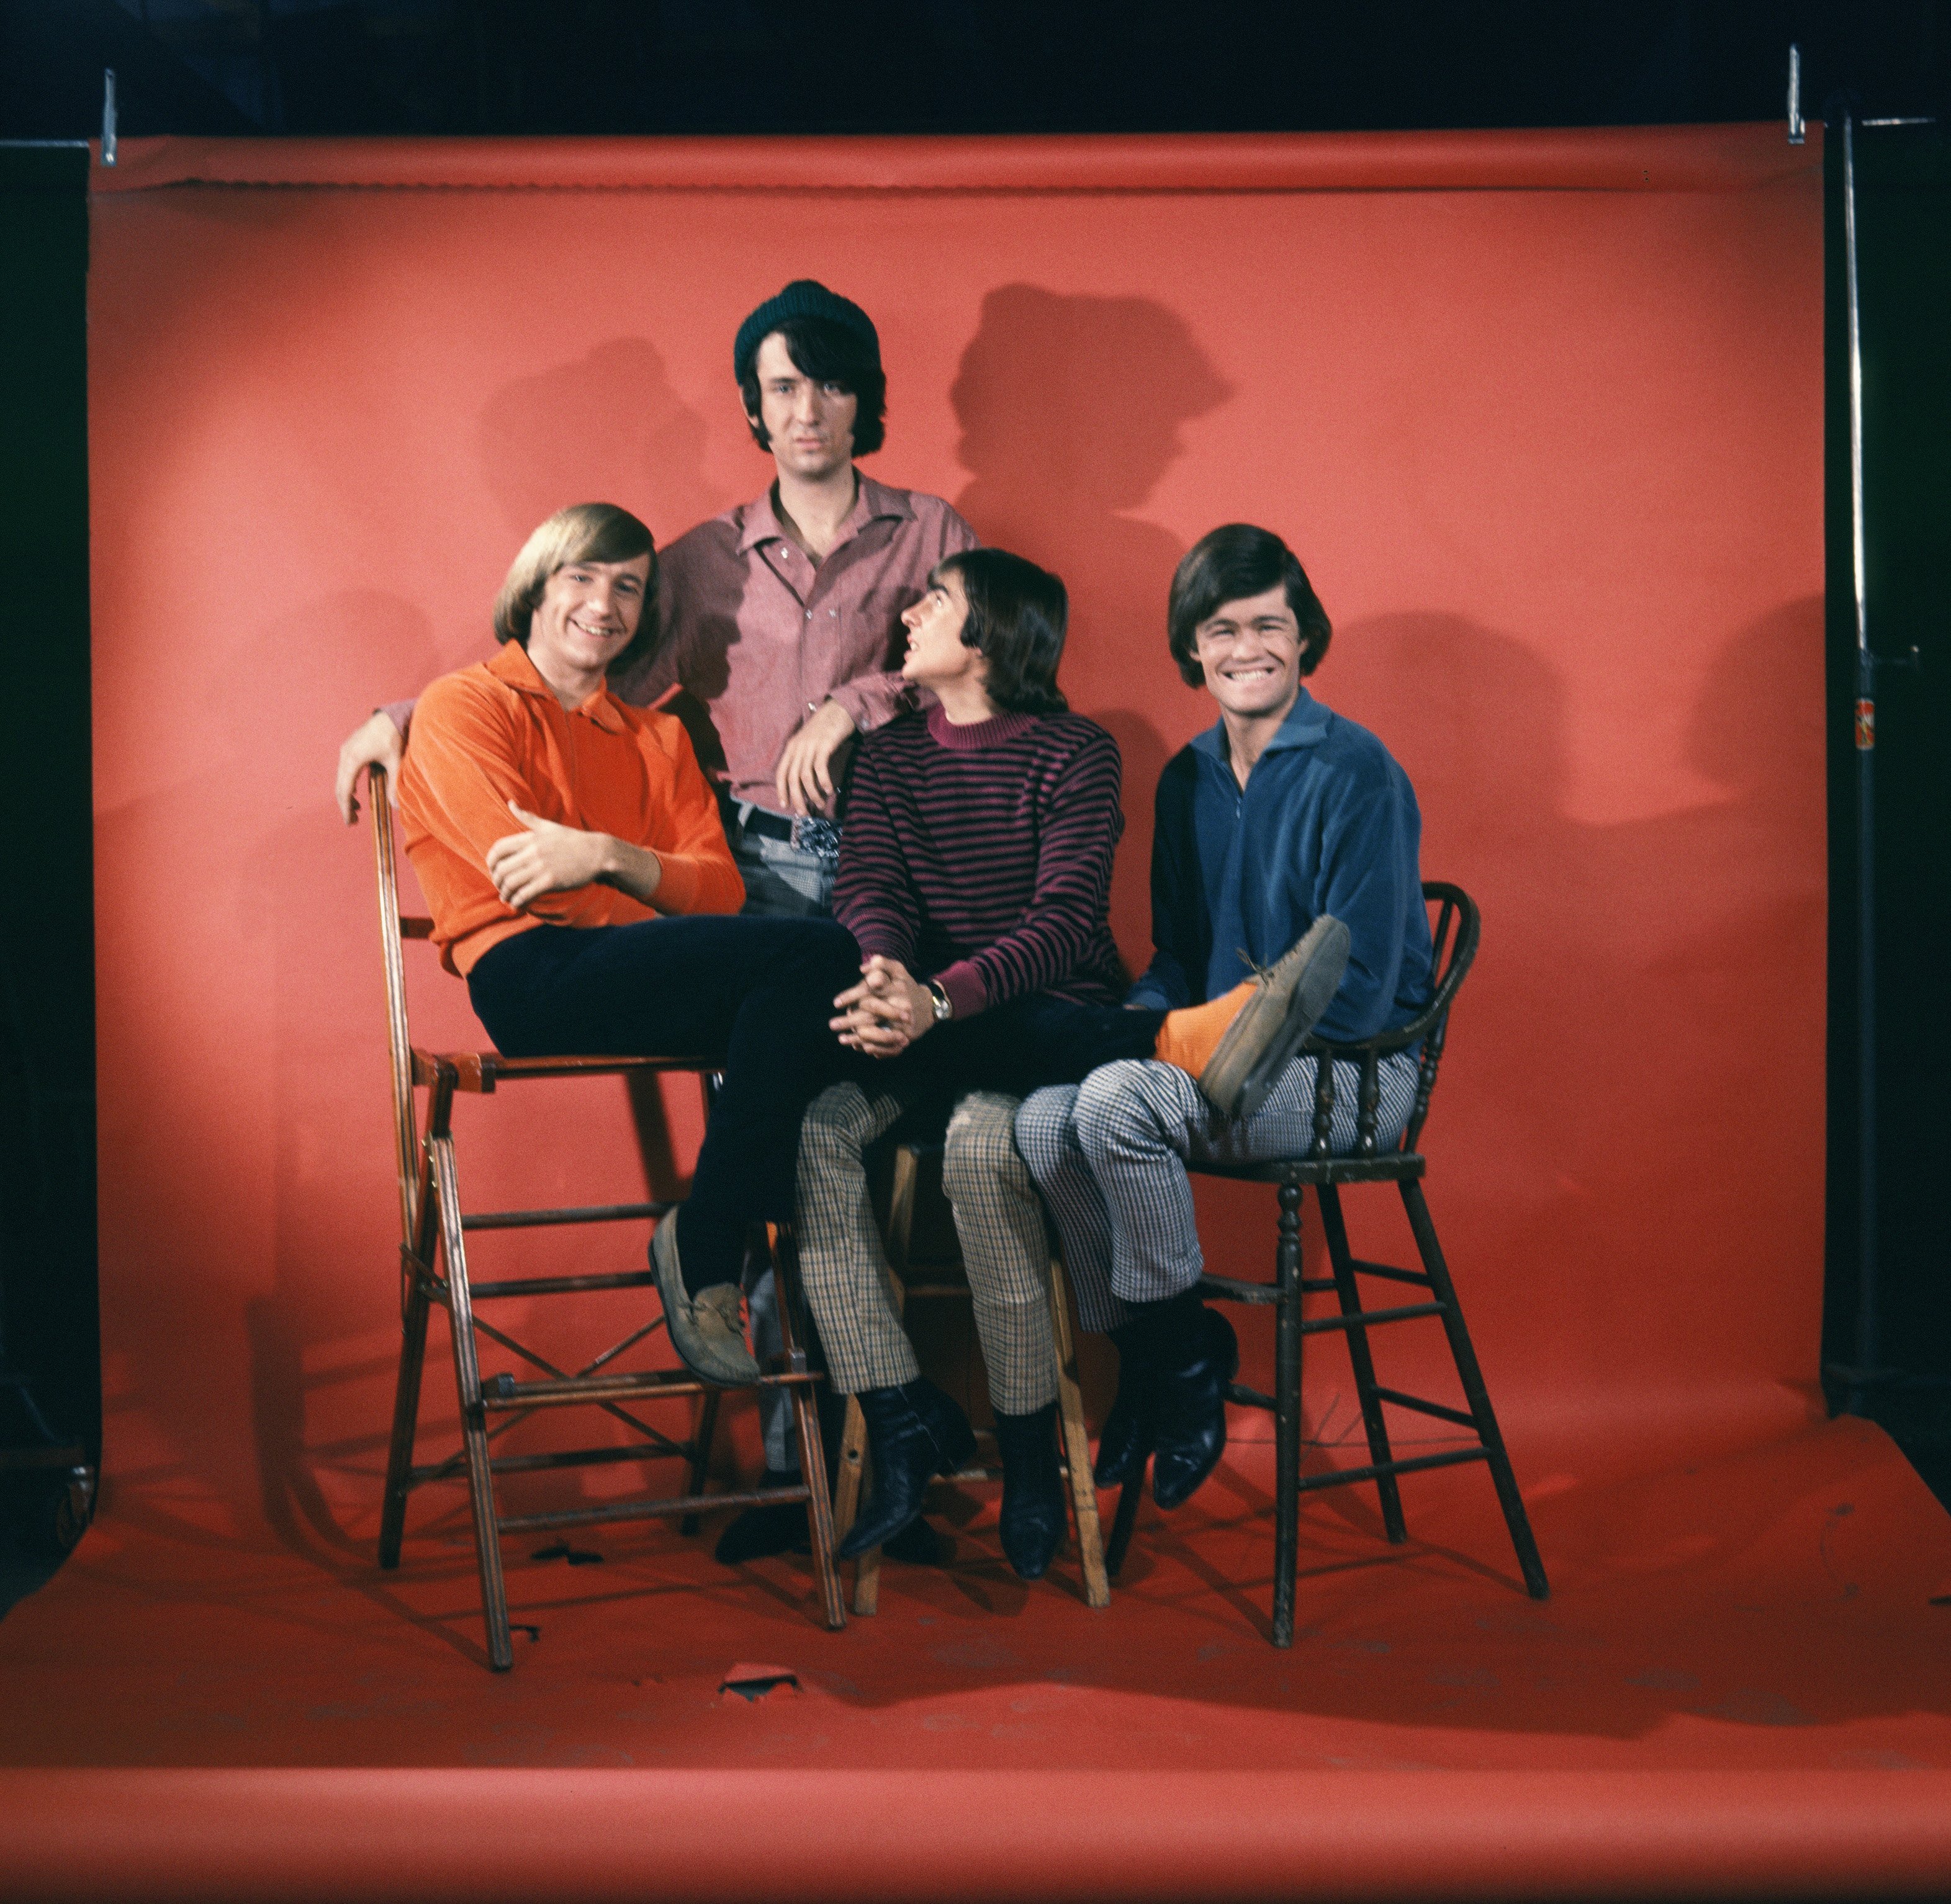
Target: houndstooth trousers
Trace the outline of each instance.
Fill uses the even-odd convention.
[[[833,1388],[844,1395],[901,1385],[919,1374],[919,1363],[889,1295],[892,1275],[869,1197],[863,1154],[908,1108],[901,1096],[845,1082],[828,1088],[810,1107],[801,1128],[796,1219],[801,1277],[817,1324]],[[1042,1204],[1012,1136],[1020,1099],[1000,1092],[975,1090],[957,1101],[947,1125],[942,1180],[954,1215],[994,1409],[1007,1415],[1029,1414],[1055,1400],[1057,1363],[1048,1310],[1050,1247]]]
[[[1105,1332],[1128,1318],[1127,1303],[1160,1301],[1194,1286],[1204,1268],[1186,1166],[1189,1161],[1240,1163],[1304,1155],[1312,1145],[1316,1060],[1307,1056],[1291,1064],[1259,1111],[1245,1120],[1227,1120],[1206,1101],[1187,1072],[1156,1060],[1120,1060],[1094,1070],[1081,1085],[1046,1087],[1026,1098],[1016,1116],[1016,1143],[1055,1221],[1082,1327]],[[1400,1136],[1413,1107],[1420,1058],[1411,1051],[1381,1061],[1378,1136],[1384,1147]],[[1356,1143],[1357,1065],[1338,1062],[1330,1150],[1350,1155]]]

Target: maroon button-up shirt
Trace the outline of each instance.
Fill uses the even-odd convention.
[[[659,553],[660,642],[648,658],[607,686],[624,703],[646,706],[682,686],[710,713],[733,796],[777,811],[775,770],[786,742],[815,706],[829,697],[840,703],[863,733],[882,725],[910,704],[898,668],[905,642],[899,615],[922,595],[929,571],[945,556],[979,546],[973,530],[943,498],[884,486],[860,474],[856,501],[835,545],[817,567],[785,532],[769,490],[759,498],[694,527]],[[403,733],[407,731],[413,703],[403,701],[384,709]]]
[[[733,796],[776,809],[774,773],[785,742],[813,708],[829,697],[842,705],[863,733],[881,726],[910,703],[898,668],[905,642],[899,615],[922,594],[929,572],[943,556],[977,546],[970,526],[941,497],[885,487],[861,475],[856,501],[835,545],[816,567],[781,524],[771,493],[693,528],[660,556],[660,644],[644,665],[610,686],[624,701],[645,705],[680,685],[710,709]]]

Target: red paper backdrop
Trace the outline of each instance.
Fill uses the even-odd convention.
[[[1114,919],[1128,957],[1143,962],[1150,786],[1210,712],[1166,656],[1162,609],[1173,563],[1206,528],[1244,517],[1276,527],[1301,551],[1337,627],[1318,693],[1386,739],[1422,798],[1425,872],[1462,882],[1484,907],[1484,950],[1459,1006],[1429,1138],[1431,1198],[1525,1482],[1773,1435],[1814,1410],[1821,1273],[1824,942],[1820,160],[1782,148],[1778,129],[1708,133],[1230,142],[1210,165],[1173,173],[1151,145],[682,148],[677,172],[652,148],[230,148],[230,185],[202,148],[125,148],[132,166],[95,207],[91,346],[106,1463],[181,1518],[233,1532],[367,1513],[390,1386],[396,1227],[368,843],[339,827],[328,797],[336,744],[369,707],[488,652],[487,604],[526,531],[563,502],[603,496],[636,509],[663,539],[760,489],[771,473],[739,416],[728,360],[738,319],[790,276],[817,275],[874,313],[891,375],[888,443],[872,473],[951,497],[983,535],[1063,572],[1075,605],[1065,685],[1124,749],[1128,815]],[[466,1108],[485,1201],[611,1193],[644,1168],[614,1086]],[[1272,1214],[1245,1191],[1207,1199],[1215,1252],[1268,1256]],[[435,1042],[475,1036],[459,986],[417,974],[417,1030]],[[1345,1365],[1325,1353],[1309,1378],[1317,1423],[1338,1407]],[[577,1245],[526,1239],[494,1259],[559,1264]],[[457,181],[546,179],[554,189],[431,189]],[[334,189],[330,179],[409,179],[417,189]],[[641,1239],[606,1235],[593,1248],[622,1263]]]

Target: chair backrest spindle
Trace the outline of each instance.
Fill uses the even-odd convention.
[[[376,765],[369,769],[367,795],[374,844],[387,1013],[398,1190],[404,1238],[415,1235],[418,1188],[418,1145],[415,1120],[411,1044],[408,1024],[402,943],[404,936],[425,936],[411,929],[421,923],[415,920],[404,930],[399,908],[389,775]]]
[[[1322,1161],[1331,1155],[1330,1128],[1335,1097],[1333,1074],[1337,1062],[1359,1066],[1356,1156],[1378,1155],[1381,1058],[1421,1045],[1421,1055],[1414,1108],[1395,1149],[1413,1152],[1426,1119],[1445,1039],[1448,1008],[1477,952],[1481,922],[1478,908],[1462,889],[1445,882],[1425,881],[1424,902],[1438,908],[1431,930],[1434,985],[1429,1002],[1412,1023],[1366,1039],[1339,1044],[1310,1036],[1300,1049],[1318,1059],[1311,1158]]]
[[[1315,1095],[1313,1140],[1310,1155],[1318,1159],[1327,1158],[1331,1153],[1332,1115],[1335,1102],[1335,1091],[1333,1063],[1324,1061],[1317,1064]]]

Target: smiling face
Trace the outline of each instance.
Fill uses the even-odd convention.
[[[954,569],[944,569],[921,599],[904,612],[901,619],[908,634],[908,645],[901,670],[906,680],[936,690],[965,681],[979,681],[986,672],[986,660],[978,650],[965,645],[961,638],[969,617],[969,605],[960,576]]]
[[[589,684],[582,692],[592,692],[609,665],[633,639],[643,611],[651,561],[648,554],[620,562],[582,561],[567,563],[549,576],[532,617],[526,650],[538,673],[559,692]]]
[[[1245,719],[1283,718],[1299,696],[1301,641],[1298,622],[1282,586],[1277,585],[1261,594],[1223,603],[1195,627],[1194,640],[1206,688],[1226,713]]]
[[[760,393],[760,422],[781,472],[812,481],[834,474],[852,463],[858,398],[832,382],[816,382],[795,365],[782,335],[775,332],[763,338],[754,362]]]

